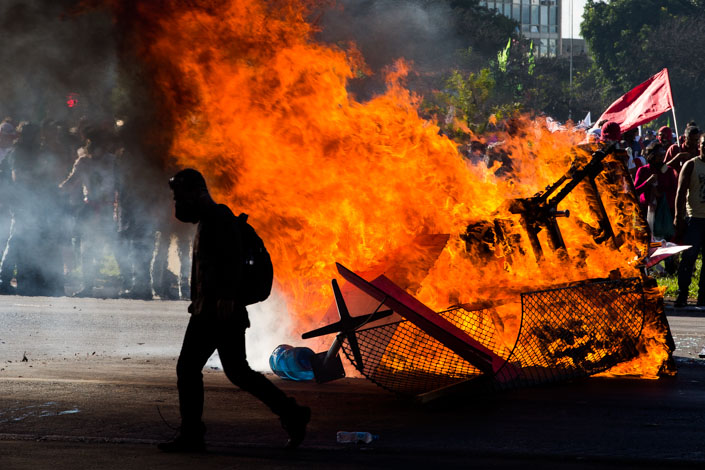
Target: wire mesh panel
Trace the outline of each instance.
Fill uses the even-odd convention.
[[[348,342],[343,342],[343,350],[346,356],[364,376],[378,385],[393,392],[408,395],[416,395],[480,376],[481,371],[407,320],[356,331],[363,361],[362,367],[356,363]],[[496,340],[495,328],[490,316],[483,310],[469,312],[461,308],[456,308],[439,314],[489,349],[505,359],[509,357],[512,349],[499,346]]]
[[[458,308],[438,313],[443,317],[499,356],[512,364],[519,373],[512,381],[496,381],[495,387],[502,389],[547,383],[597,373],[634,356],[636,352],[635,346],[641,331],[644,315],[644,296],[640,279],[586,282],[567,287],[521,294],[521,316],[514,342],[503,342],[496,328],[498,320],[495,310],[487,309],[470,311]],[[409,321],[402,321],[356,331],[363,364],[356,364],[348,341],[343,342],[343,350],[346,356],[365,377],[387,390],[404,395],[417,395],[478,377],[482,372]]]
[[[644,323],[645,300],[641,281],[637,278],[582,283],[566,287],[521,294],[522,308],[522,325],[511,360],[514,365],[520,367],[521,373],[513,383],[497,384],[501,387],[523,386],[554,382],[591,375],[605,370],[636,355],[636,346]]]

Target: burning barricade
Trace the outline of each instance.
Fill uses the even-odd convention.
[[[613,369],[616,374],[641,355],[649,356],[654,336],[660,337],[660,374],[674,373],[669,359],[674,346],[664,312],[660,293],[653,280],[646,275],[645,264],[649,241],[642,214],[634,211],[631,236],[644,244],[644,251],[637,253],[633,264],[639,276],[623,277],[619,269],[611,272],[609,278],[577,281],[545,289],[521,292],[513,296],[471,304],[460,304],[436,313],[383,274],[369,282],[340,264],[336,267],[343,278],[379,303],[372,314],[352,317],[337,281],[333,281],[336,309],[340,316],[340,322],[303,334],[304,339],[334,332],[338,334],[330,350],[313,358],[314,370],[319,381],[335,379],[328,370],[342,370],[335,357],[340,348],[359,372],[380,386],[398,394],[415,396],[424,401],[478,385],[504,389],[548,383],[596,374]],[[536,270],[541,270],[544,258],[543,239],[560,261],[568,265],[584,262],[580,251],[574,254],[564,239],[557,218],[570,217],[570,210],[560,210],[558,206],[573,190],[580,187],[585,195],[586,208],[594,214],[595,227],[580,219],[578,224],[595,242],[617,250],[624,244],[624,224],[616,233],[601,197],[601,189],[611,199],[619,201],[618,208],[635,207],[634,190],[615,144],[594,152],[589,159],[576,158],[567,173],[532,197],[506,201],[494,220],[471,223],[463,237],[466,244],[466,255],[477,260],[478,268],[498,257],[510,268],[516,257],[529,256],[527,245],[536,259]]]

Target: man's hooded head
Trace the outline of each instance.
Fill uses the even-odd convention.
[[[602,126],[601,133],[601,137],[602,141],[606,142],[611,141],[619,141],[621,137],[621,132],[619,124],[615,122],[608,121]]]
[[[669,126],[662,126],[658,131],[658,138],[662,145],[667,146],[671,145],[673,141],[673,133]]]
[[[196,170],[188,168],[180,171],[173,176],[169,181],[169,185],[173,192],[175,204],[175,215],[178,220],[188,223],[197,223],[201,220],[202,204],[204,200],[210,201],[210,197],[205,180],[202,174]]]

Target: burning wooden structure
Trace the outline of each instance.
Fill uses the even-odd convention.
[[[337,270],[344,279],[380,303],[372,314],[352,318],[337,282],[333,281],[336,306],[342,321],[304,334],[304,339],[339,331],[333,346],[316,365],[321,378],[340,348],[359,372],[378,385],[398,394],[415,396],[424,401],[479,384],[496,389],[504,389],[543,384],[596,374],[633,359],[640,354],[640,337],[646,321],[663,331],[670,351],[674,349],[658,290],[643,268],[641,276],[624,278],[616,271],[611,278],[583,280],[540,290],[527,291],[487,304],[462,304],[436,313],[383,274],[369,282],[338,263]],[[540,269],[544,254],[539,235],[544,230],[550,248],[565,260],[570,256],[556,219],[570,216],[570,212],[558,210],[558,205],[576,187],[585,184],[598,225],[590,231],[596,244],[609,244],[616,250],[622,244],[616,237],[595,180],[605,168],[603,160],[616,151],[615,144],[595,152],[584,166],[575,163],[564,176],[533,197],[509,201],[504,206],[506,212],[517,215]],[[513,257],[527,254],[514,249],[521,246],[521,233],[513,232],[514,222],[500,216],[491,222],[471,223],[464,237],[468,253],[480,253],[479,262],[489,262],[498,251],[510,264]],[[626,182],[626,169],[619,157],[612,161],[611,176],[616,183]],[[520,319],[512,329],[503,323],[508,311]],[[623,184],[619,189],[628,197],[634,197],[633,186]]]

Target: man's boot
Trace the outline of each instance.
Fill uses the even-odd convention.
[[[675,308],[683,308],[687,306],[688,295],[687,291],[685,292],[679,292],[679,293],[675,302],[674,305]]]
[[[697,299],[696,307],[705,307],[705,295],[701,295],[699,292]]]
[[[292,408],[287,413],[283,414],[280,418],[282,426],[289,436],[289,438],[285,446],[285,449],[295,449],[301,444],[305,437],[307,424],[309,423],[311,415],[311,411],[309,407],[304,406],[300,406],[294,403]]]
[[[177,436],[171,440],[157,445],[158,449],[164,452],[171,453],[198,453],[205,452],[206,448],[204,438],[206,429],[204,423],[198,423],[197,425],[187,426],[182,425]]]

